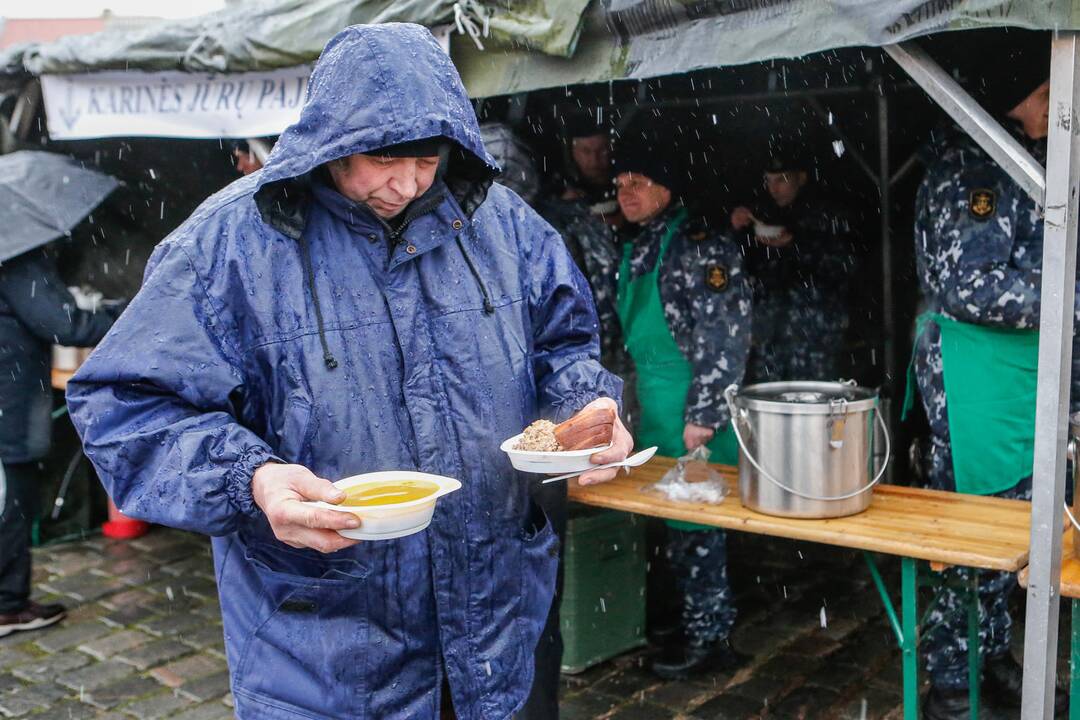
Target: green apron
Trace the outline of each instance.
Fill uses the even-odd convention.
[[[940,328],[944,383],[947,401],[948,424],[957,492],[980,495],[995,494],[1015,486],[1019,481],[1032,474],[1035,430],[1035,410],[1039,331],[990,327],[957,321],[935,313],[927,313],[919,317],[917,334],[921,334],[927,322],[935,322]],[[914,403],[914,357],[909,368],[904,416]]]
[[[617,307],[626,346],[636,365],[637,375],[636,389],[641,409],[635,428],[636,442],[641,447],[657,446],[659,454],[677,458],[687,452],[683,439],[685,402],[693,377],[693,370],[672,336],[665,317],[658,285],[658,275],[671,240],[686,217],[686,210],[682,209],[667,223],[655,268],[651,272],[630,281],[633,243],[625,243],[619,277]],[[707,445],[711,452],[710,461],[733,465],[738,463],[738,445],[729,424],[728,430],[716,435]],[[682,530],[712,530],[712,527],[672,520],[667,525]]]

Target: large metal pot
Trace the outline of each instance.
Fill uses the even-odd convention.
[[[731,385],[725,393],[732,415],[732,423],[740,446],[739,487],[742,504],[764,514],[801,518],[830,518],[855,514],[869,507],[872,489],[884,474],[890,452],[888,432],[878,408],[878,397],[873,390],[846,383],[814,382],[775,382],[752,385],[741,389]],[[883,433],[885,459],[875,476],[874,470],[875,417]]]

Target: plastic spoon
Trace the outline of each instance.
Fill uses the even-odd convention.
[[[630,468],[639,466],[651,459],[658,449],[657,446],[653,446],[628,457],[622,461],[596,466],[583,470],[549,478],[542,481],[541,484],[546,484],[569,479],[596,470],[606,469],[620,467]]]

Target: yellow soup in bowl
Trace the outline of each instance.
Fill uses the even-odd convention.
[[[338,505],[346,507],[368,507],[398,504],[422,499],[433,495],[441,488],[437,483],[421,480],[390,480],[365,483],[344,489],[347,497]]]

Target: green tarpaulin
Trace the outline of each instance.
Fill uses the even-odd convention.
[[[489,36],[480,40],[487,47],[497,46],[523,48],[564,57],[573,53],[588,0],[530,0],[495,5],[473,0],[456,3],[451,0],[264,0],[240,3],[217,12],[186,20],[158,22],[135,30],[117,29],[84,36],[67,37],[55,42],[18,48],[0,55],[0,68],[35,74],[63,74],[113,70],[232,72],[276,69],[310,63],[316,59],[326,42],[340,29],[358,23],[413,22],[430,27],[453,24],[461,13],[480,29],[486,16]]]
[[[519,50],[491,49],[481,53],[461,38],[454,38],[451,50],[471,96],[482,97],[550,87],[622,79],[642,79],[698,69],[804,55],[841,47],[887,45],[938,31],[984,27],[1017,27],[1033,29],[1080,29],[1080,0],[600,0],[590,7],[574,56],[567,60]]]

